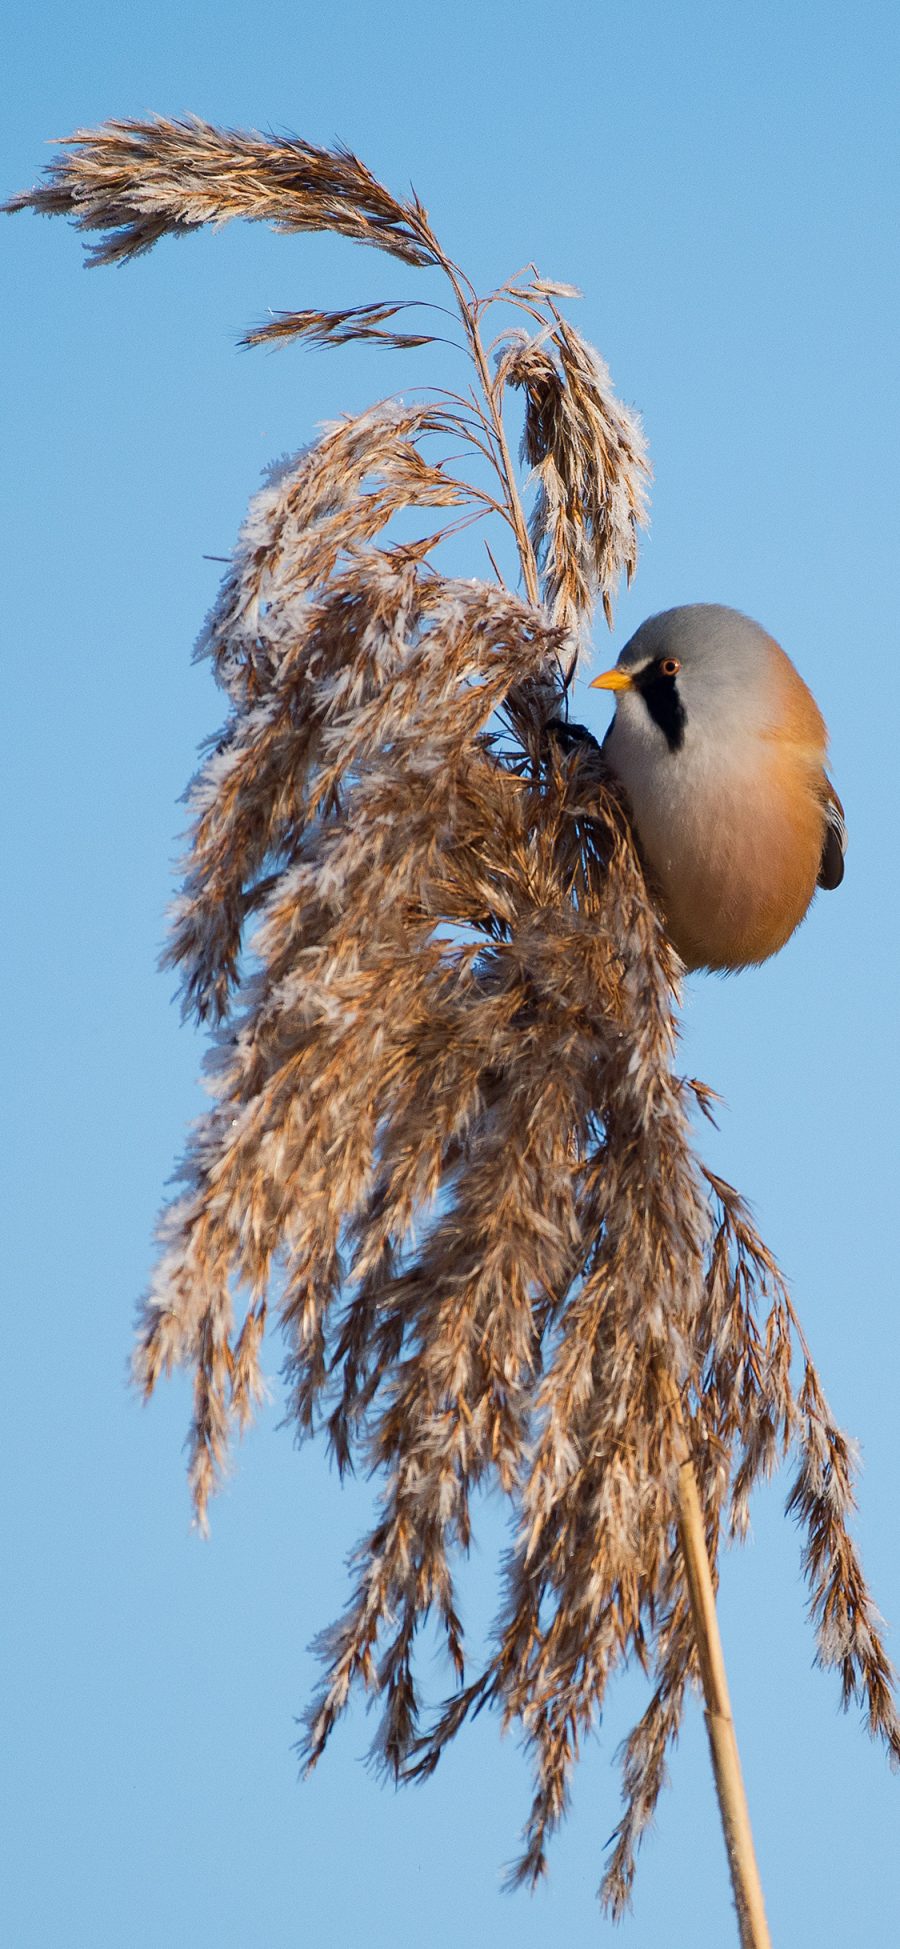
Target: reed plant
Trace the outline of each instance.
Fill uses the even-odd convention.
[[[332,230],[443,278],[469,376],[459,391],[416,391],[327,426],[314,443],[273,469],[253,500],[201,642],[228,704],[191,791],[192,834],[167,959],[182,975],[185,1010],[210,1026],[212,1107],[192,1134],[140,1324],[135,1373],[146,1394],[176,1366],[195,1376],[189,1479],[201,1526],[235,1432],[250,1421],[264,1390],[261,1354],[271,1316],[285,1338],[288,1414],[300,1438],[321,1431],[338,1468],[373,1471],[379,1503],[356,1552],[345,1614],[322,1635],[323,1687],[309,1710],[304,1755],[313,1766],[355,1690],[379,1702],[375,1756],[395,1780],[428,1776],[469,1716],[490,1704],[523,1736],[534,1761],[534,1796],[513,1881],[535,1883],[567,1803],[572,1766],[617,1670],[633,1660],[648,1674],[648,1704],[624,1746],[622,1812],[602,1880],[602,1902],[621,1917],[691,1687],[703,1682],[720,1790],[744,1944],[768,1939],[739,1859],[713,1600],[723,1539],[745,1535],[752,1489],[789,1455],[818,1655],[897,1761],[900,1745],[890,1667],[851,1532],[852,1464],[779,1270],[736,1190],[703,1167],[691,1131],[712,1093],[676,1069],[680,967],[662,927],[622,800],[595,741],[569,718],[572,677],[599,604],[610,620],[617,585],[633,573],[650,472],[639,419],[616,398],[606,366],[560,308],[573,293],[529,268],[483,297],[441,246],[419,198],[397,199],[349,152],[159,119],[115,122],[71,137],[39,186],[6,206],[74,217],[100,265],[134,257],[165,236],[240,217],[292,231]],[[247,333],[246,343],[366,341],[405,353],[448,331],[439,305],[399,302],[277,314]],[[507,1498],[510,1528],[502,1607],[487,1653],[470,1666],[456,1589],[481,1484]],[[440,1625],[454,1685],[431,1713],[421,1697],[415,1641],[428,1617]],[[484,538],[476,580],[444,572],[440,546],[464,528]],[[521,472],[511,457],[504,407],[512,391],[524,416]],[[518,567],[513,587],[496,568],[504,528]]]

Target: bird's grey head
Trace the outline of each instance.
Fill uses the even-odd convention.
[[[595,680],[595,687],[613,690],[617,701],[616,732],[657,748],[675,753],[687,744],[733,738],[738,725],[747,731],[764,728],[770,709],[772,640],[760,626],[739,612],[721,605],[695,604],[663,611],[644,622],[622,650],[614,669]]]

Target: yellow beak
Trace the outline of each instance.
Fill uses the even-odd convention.
[[[630,673],[616,666],[598,676],[592,680],[590,687],[603,689],[614,692],[628,689],[633,687],[633,679]]]

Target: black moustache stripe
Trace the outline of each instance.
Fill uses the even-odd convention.
[[[686,715],[678,690],[676,677],[663,675],[656,662],[633,677],[634,687],[640,692],[651,716],[662,732],[672,753],[677,752],[684,744]]]

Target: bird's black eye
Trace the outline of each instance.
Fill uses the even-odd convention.
[[[660,674],[667,678],[674,678],[680,670],[681,666],[680,661],[675,658],[665,658],[660,661],[659,668]]]

